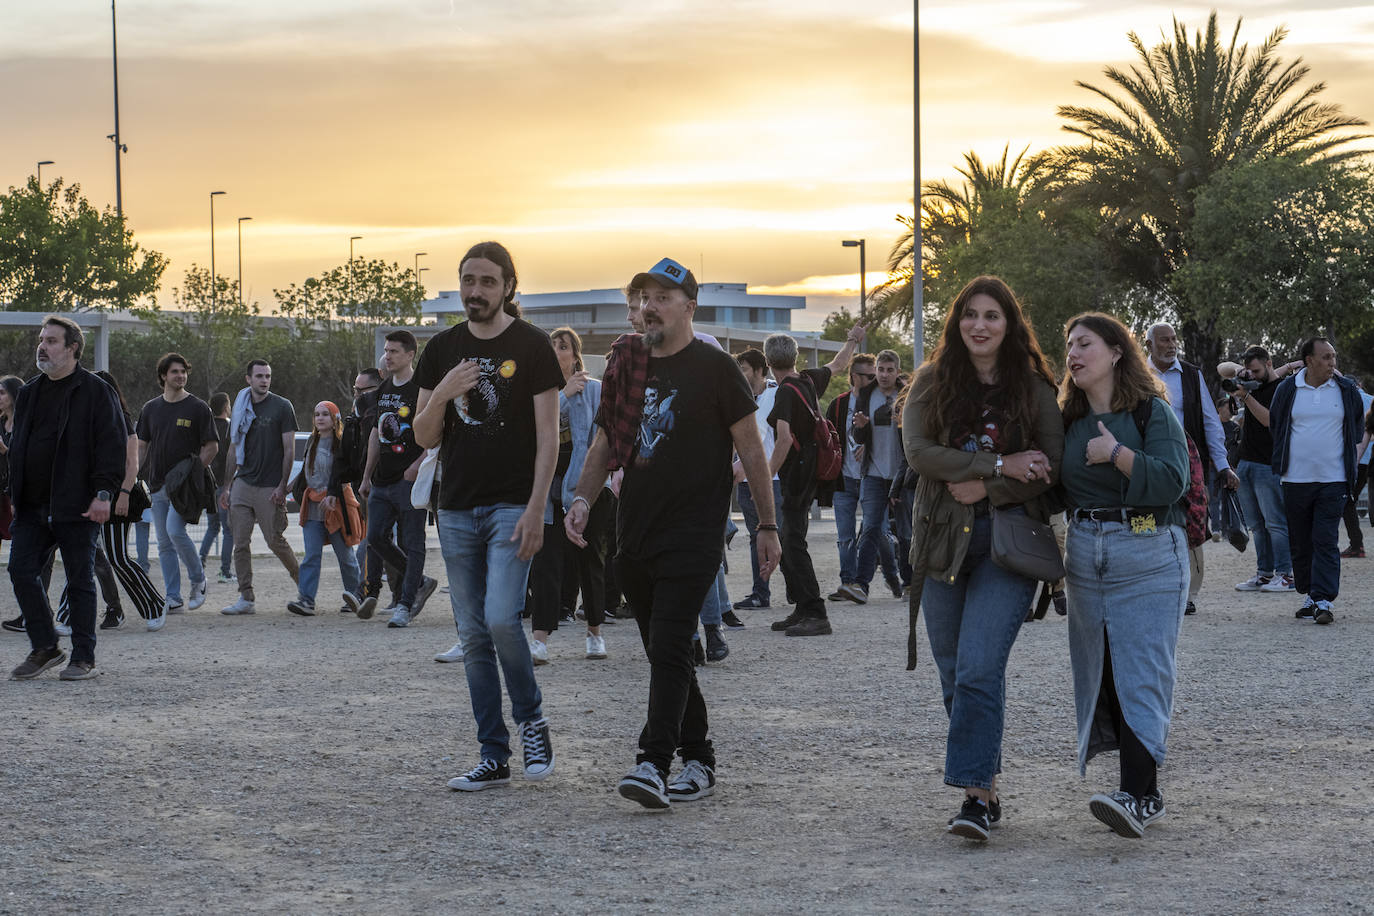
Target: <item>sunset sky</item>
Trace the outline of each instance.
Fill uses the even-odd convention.
[[[456,287],[457,257],[472,242],[495,237],[511,247],[527,293],[616,286],[667,253],[699,270],[703,281],[747,281],[755,290],[809,295],[810,308],[793,325],[816,328],[825,313],[857,296],[857,255],[841,239],[867,238],[870,286],[877,281],[913,191],[912,4],[885,0],[635,0],[517,0],[481,5],[461,0],[235,0],[121,0],[119,8],[121,133],[130,150],[124,161],[124,206],[139,241],[170,256],[162,304],[190,264],[209,262],[209,191],[229,192],[216,200],[216,266],[223,276],[237,273],[235,219],[244,215],[244,290],[270,310],[276,288],[346,262],[350,235],[358,255],[409,264],[420,250],[429,292]],[[1005,144],[1038,149],[1062,141],[1056,105],[1092,102],[1073,80],[1100,82],[1104,64],[1130,64],[1129,30],[1153,44],[1174,16],[1198,27],[1210,8],[1089,0],[943,1],[921,4],[924,177],[948,177],[966,149],[997,157]],[[76,182],[100,206],[114,201],[109,5],[88,0],[48,0],[41,4],[8,4],[0,20],[0,187],[21,184],[45,158],[44,177]],[[1374,121],[1374,3],[1256,2],[1218,7],[1228,33],[1243,12],[1242,40],[1256,46],[1279,23],[1291,28],[1281,53],[1304,58],[1329,88],[1324,99]]]

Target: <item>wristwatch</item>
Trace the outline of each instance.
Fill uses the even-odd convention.
[[[95,496],[96,500],[100,501],[111,502],[112,498],[110,492],[106,490],[98,490]]]
[[[1002,454],[997,454],[994,469],[994,476],[1000,479],[1003,475],[1004,460]]]

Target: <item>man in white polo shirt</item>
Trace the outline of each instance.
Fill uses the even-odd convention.
[[[1345,503],[1352,495],[1357,477],[1357,446],[1363,430],[1363,405],[1356,385],[1338,374],[1336,350],[1326,337],[1315,337],[1303,342],[1299,352],[1305,367],[1279,385],[1270,406],[1270,424],[1274,442],[1272,468],[1282,482],[1296,589],[1307,596],[1296,617],[1313,619],[1318,624],[1331,624],[1334,619],[1332,604],[1339,593],[1340,569],[1338,532]]]

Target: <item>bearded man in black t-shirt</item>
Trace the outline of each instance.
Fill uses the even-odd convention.
[[[855,349],[865,336],[865,326],[857,324],[848,333],[845,345],[827,366],[797,371],[797,343],[789,334],[774,334],[765,339],[764,356],[779,385],[768,420],[776,432],[769,470],[780,477],[783,501],[779,516],[782,554],[781,565],[795,609],[787,617],[772,624],[772,629],[793,636],[831,635],[832,631],[808,549],[807,540],[810,507],[817,491],[815,429],[820,417],[818,394],[826,389],[833,373],[846,367]]]
[[[615,342],[605,375],[596,433],[564,522],[569,539],[580,547],[592,504],[600,497],[607,470],[624,469],[617,516],[620,585],[638,625],[651,668],[647,720],[641,733],[636,765],[618,785],[619,794],[650,808],[666,809],[672,801],[690,801],[712,794],[716,759],[708,733],[707,709],[694,670],[692,641],[700,610],[722,560],[722,540],[733,482],[732,455],[736,450],[758,501],[760,575],[770,575],[779,555],[770,481],[754,414],[753,394],[733,358],[695,337],[691,320],[696,308],[697,281],[683,265],[666,258],[628,284],[642,292],[643,333],[626,335]],[[674,754],[682,756],[683,770],[669,783],[667,779]]]

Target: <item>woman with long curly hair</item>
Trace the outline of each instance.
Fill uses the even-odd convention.
[[[1059,396],[1066,432],[1061,478],[1069,509],[1066,557],[1069,636],[1074,682],[1080,773],[1092,757],[1104,751],[1120,750],[1120,789],[1091,797],[1089,807],[1093,815],[1123,837],[1137,838],[1165,811],[1155,772],[1164,759],[1176,673],[1175,651],[1190,584],[1189,548],[1179,501],[1189,481],[1189,457],[1182,427],[1168,403],[1164,385],[1149,371],[1139,346],[1123,323],[1103,313],[1084,313],[1066,323],[1067,370]]]
[[[1023,513],[1044,523],[1051,512],[1045,494],[1056,482],[1064,435],[1052,373],[1013,291],[999,278],[987,276],[972,280],[952,302],[938,348],[917,375],[902,414],[903,441],[908,462],[918,475],[912,531],[912,613],[908,665],[915,666],[915,610],[922,606],[949,718],[944,783],[963,789],[963,806],[947,827],[955,835],[984,842],[1002,813],[995,782],[1001,766],[1007,660],[1037,583],[994,563],[991,553],[992,512]]]
[[[300,507],[300,523],[303,535],[304,551],[300,567],[297,598],[286,606],[288,611],[299,616],[315,616],[315,604],[321,573],[323,548],[327,542],[334,550],[346,592],[357,595],[360,573],[353,547],[361,540],[361,524],[358,513],[358,503],[349,484],[344,481],[335,458],[339,451],[343,426],[339,408],[332,401],[321,401],[315,406],[312,416],[312,431],[307,443],[301,470],[292,488]]]

